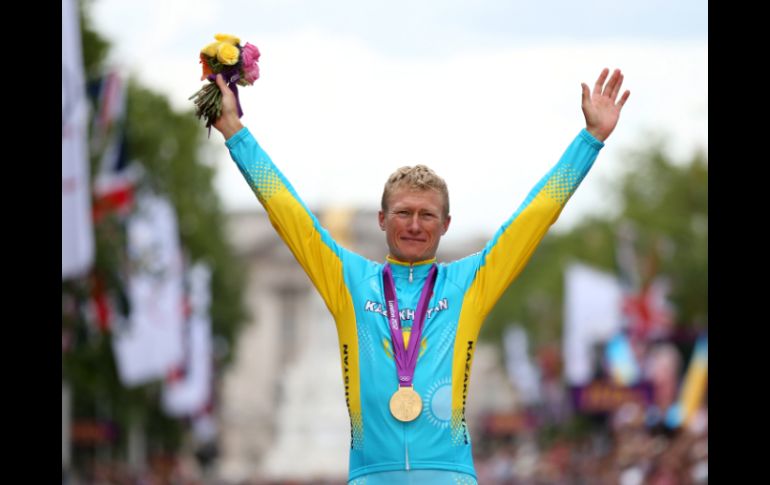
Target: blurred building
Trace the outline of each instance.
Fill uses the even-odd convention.
[[[244,329],[237,343],[236,359],[224,378],[220,394],[221,452],[218,468],[219,477],[230,482],[249,480],[345,480],[347,475],[350,426],[344,399],[337,335],[333,319],[302,269],[272,227],[263,209],[232,213],[228,220],[229,237],[248,271],[246,298],[253,319]],[[511,410],[515,404],[515,397],[494,346],[481,344],[476,351],[468,403],[468,420],[472,433],[478,417],[483,413]],[[351,210],[342,208],[329,208],[316,212],[323,226],[329,230],[338,243],[370,259],[383,261],[387,251],[384,234],[378,226],[376,211]],[[469,240],[450,246],[442,244],[438,253],[438,261],[451,261],[480,250],[485,241]]]

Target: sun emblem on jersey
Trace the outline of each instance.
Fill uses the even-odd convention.
[[[451,409],[452,397],[451,380],[445,377],[432,384],[425,395],[423,402],[423,413],[427,418],[431,424],[439,428],[444,429],[449,426],[451,419]]]
[[[383,347],[386,354],[389,358],[394,359],[391,344],[390,338],[383,337],[382,340]],[[427,338],[423,337],[421,341],[421,346],[419,354],[418,359],[424,354],[427,348]]]

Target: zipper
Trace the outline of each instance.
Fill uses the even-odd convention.
[[[408,278],[409,283],[412,283],[413,281],[413,264],[410,264],[409,271],[409,280]]]
[[[405,437],[405,470],[408,471],[410,470],[409,454],[408,449],[408,443],[406,435],[406,423],[405,425],[405,429],[404,433]]]

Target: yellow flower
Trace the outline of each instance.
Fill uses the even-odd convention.
[[[201,53],[209,57],[215,57],[217,54],[220,43],[221,42],[215,42],[210,44],[209,44],[201,50]]]
[[[239,59],[240,50],[234,45],[228,43],[222,42],[219,46],[216,54],[218,60],[221,64],[228,65],[233,65],[237,63]]]
[[[215,35],[215,39],[221,42],[225,42],[234,45],[240,44],[240,40],[238,37],[228,34],[222,34],[220,33]]]

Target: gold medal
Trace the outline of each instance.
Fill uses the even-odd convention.
[[[411,387],[400,387],[393,395],[390,400],[390,410],[393,416],[400,421],[405,422],[409,422],[414,420],[420,415],[422,407],[422,401],[418,393]]]

